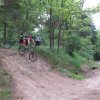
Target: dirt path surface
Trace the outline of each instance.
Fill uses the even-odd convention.
[[[42,59],[40,58],[35,62],[31,62],[29,61],[27,56],[23,57],[22,57],[15,52],[10,51],[2,49],[0,51],[0,55],[2,55],[4,57],[2,61],[5,69],[8,70],[12,77],[12,90],[13,96],[12,100],[100,100],[100,70],[94,70],[92,73],[91,77],[89,77],[86,79],[82,81],[74,80],[59,74],[59,73],[55,71],[51,71],[51,66]]]

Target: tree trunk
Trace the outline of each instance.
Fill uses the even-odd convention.
[[[60,22],[59,25],[60,23],[59,27],[58,31],[59,29],[58,40],[58,51],[60,49],[61,43],[61,26],[62,26]]]
[[[52,9],[50,6],[50,49],[53,50],[54,50],[54,31],[53,22]]]
[[[58,31],[59,29],[58,38],[58,51],[60,49],[62,37],[61,38],[61,33],[62,23],[63,23],[60,19],[59,17],[59,22]],[[62,0],[61,4],[61,8],[63,8],[64,4],[66,1],[67,0]]]
[[[7,23],[6,20],[7,16],[6,12],[7,14],[6,9],[6,5],[5,5],[4,18],[4,24],[3,22],[4,26],[4,30],[3,39],[3,44],[5,45],[7,41]]]
[[[4,28],[3,41],[4,46],[6,43],[7,37],[7,33],[6,28],[7,30],[7,25],[5,21],[4,24]]]

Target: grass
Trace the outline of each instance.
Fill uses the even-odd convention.
[[[81,80],[85,79],[85,77],[82,73],[78,74],[76,74],[72,72],[69,71],[67,74],[68,76],[74,79]]]
[[[10,76],[4,69],[0,68],[0,100],[11,100],[11,89],[10,88],[11,80]]]
[[[10,89],[10,85],[11,81],[10,82],[10,77],[6,71],[1,68],[0,69],[0,100],[11,100],[11,95],[10,91],[11,93]]]
[[[60,68],[59,71],[63,72],[65,76],[66,74],[67,76],[72,78],[74,79],[81,80],[82,80],[86,77],[80,72],[81,73],[76,73],[76,70],[74,69],[69,70],[64,68]]]
[[[81,68],[81,64],[85,63],[85,59],[83,59],[80,55],[76,53],[75,55],[74,53],[74,57],[72,57],[64,52],[65,51],[61,51],[57,52],[56,50],[52,52],[53,51],[50,51],[48,47],[39,47],[41,48],[37,48],[39,49],[37,50],[39,54],[43,57],[50,63],[54,66],[52,67],[57,69],[66,75],[74,79],[81,80],[85,78],[82,72]],[[71,67],[72,65],[74,67]],[[68,67],[69,65],[70,67]]]
[[[11,86],[11,80],[9,75],[3,68],[2,70],[2,65],[0,60],[0,100],[11,100],[11,91],[10,86],[11,88],[10,84]]]
[[[37,49],[38,54],[39,54],[43,57],[49,62],[54,65],[52,66],[57,68],[58,67],[63,67],[61,66],[65,67],[69,65],[70,63],[69,64],[70,56],[67,54],[66,54],[63,52],[62,51],[58,52],[56,50],[52,52],[53,51],[49,51],[51,50],[47,47],[41,47]]]
[[[10,95],[11,95],[9,90],[5,89],[3,89],[0,93],[0,100],[11,100]]]

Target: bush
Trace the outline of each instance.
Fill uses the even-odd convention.
[[[97,39],[95,51],[96,52],[94,56],[95,60],[100,60],[100,32],[99,30],[97,37]]]
[[[52,51],[47,47],[42,47],[38,49],[38,53],[44,57],[45,58],[56,67],[65,67],[69,65],[70,64],[69,61],[70,59],[71,61],[71,57],[63,51],[56,52],[58,51],[54,50],[56,51]]]
[[[64,73],[70,77],[71,77],[75,79],[79,79],[80,80],[84,78],[84,75],[80,72],[82,71],[81,68],[82,64],[87,63],[87,59],[81,56],[79,53],[75,52],[74,51],[73,56],[69,56],[71,55],[65,53],[65,52],[61,50],[58,52],[55,50],[54,52],[50,51],[51,50],[47,47],[40,47],[42,48],[38,48],[38,53],[52,64],[54,65],[52,66],[58,69],[58,70]]]
[[[0,68],[0,100],[11,100],[11,93],[10,86],[11,82],[10,77],[6,71]]]
[[[80,68],[82,64],[86,63],[87,61],[87,59],[81,56],[79,53],[75,52],[74,51],[72,59],[71,64],[77,68]]]

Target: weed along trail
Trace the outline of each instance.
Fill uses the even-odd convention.
[[[59,72],[51,70],[51,66],[46,62],[42,58],[38,57],[37,61],[33,62],[30,62],[27,57],[22,57],[16,52],[11,51],[2,49],[0,51],[0,55],[4,56],[2,60],[4,68],[9,72],[12,77],[12,100],[100,100],[100,70],[93,70],[91,77],[89,77],[81,81],[72,79],[62,75]]]

